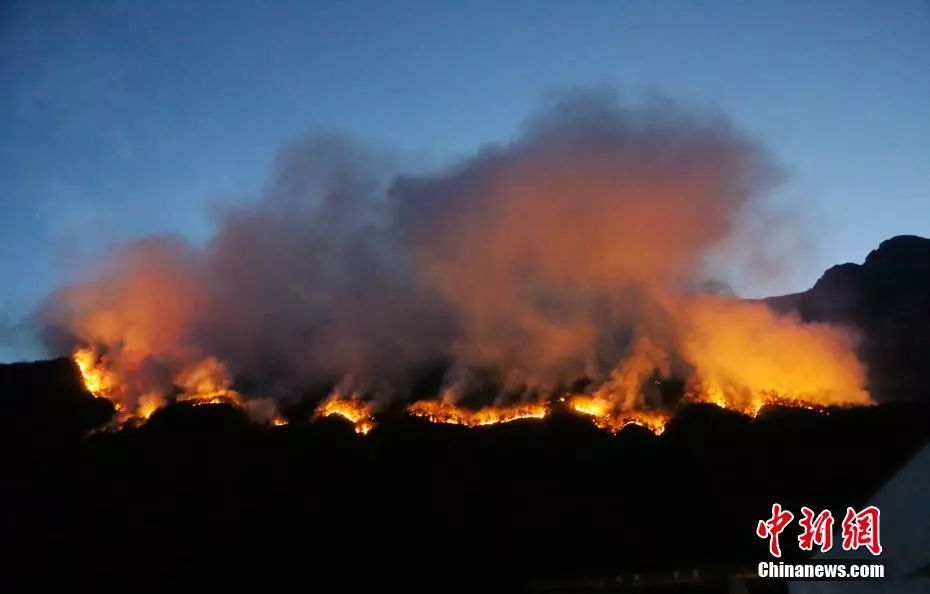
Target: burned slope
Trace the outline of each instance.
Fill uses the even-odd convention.
[[[241,411],[222,405],[172,405],[157,412],[144,427],[85,435],[86,421],[102,404],[83,395],[73,379],[58,386],[73,397],[76,409],[54,423],[60,434],[53,447],[35,448],[36,434],[15,433],[29,454],[28,473],[17,477],[18,499],[5,507],[4,557],[9,563],[5,576],[41,579],[65,575],[81,584],[166,588],[179,585],[240,586],[252,582],[267,588],[292,577],[312,587],[336,579],[345,587],[388,583],[444,590],[494,584],[501,587],[629,571],[737,565],[765,559],[765,543],[754,537],[754,522],[767,516],[771,503],[835,509],[861,504],[930,434],[930,410],[918,404],[894,404],[817,413],[801,409],[766,408],[756,420],[706,405],[686,407],[659,437],[632,426],[613,436],[570,414],[475,429],[432,424],[406,416],[388,417],[366,437],[356,435],[347,423],[330,419],[275,428],[251,424]],[[56,391],[30,391],[69,366],[52,361],[5,370],[3,422],[41,425],[42,419],[9,409],[27,393],[38,413],[55,408]]]

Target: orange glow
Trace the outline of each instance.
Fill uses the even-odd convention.
[[[344,397],[340,392],[334,392],[330,397],[320,403],[315,412],[315,417],[322,418],[333,416],[340,416],[353,424],[356,433],[364,435],[370,432],[375,427],[375,422],[370,404],[357,399]]]
[[[688,310],[681,345],[682,355],[696,369],[689,381],[689,398],[694,401],[712,403],[753,416],[766,404],[811,407],[871,405],[871,398],[865,388],[865,370],[855,355],[853,337],[840,329],[822,324],[805,324],[791,316],[777,316],[764,305],[728,300],[706,298],[693,301]]]
[[[98,398],[107,398],[115,401],[113,397],[118,391],[121,383],[119,378],[112,370],[108,369],[99,354],[92,347],[83,347],[76,350],[72,357],[80,372],[84,386],[92,395]]]
[[[713,404],[719,407],[737,412],[755,418],[765,406],[779,406],[791,408],[801,408],[826,414],[828,405],[803,399],[784,397],[771,392],[755,392],[746,397],[737,404],[729,402],[720,392],[698,390],[697,392],[688,394],[685,399],[690,402],[699,402]],[[839,403],[831,406],[858,406],[862,404]]]
[[[638,410],[633,410],[622,412],[616,411],[612,402],[602,397],[579,394],[569,397],[568,402],[569,408],[581,414],[591,417],[593,423],[600,428],[615,434],[628,425],[637,425],[645,428],[657,435],[661,435],[669,418],[668,414],[660,411]]]
[[[151,392],[140,397],[138,401],[138,407],[136,411],[136,416],[143,420],[148,420],[154,412],[165,405],[165,402],[161,394],[157,392]]]
[[[174,384],[183,391],[177,398],[178,401],[191,401],[196,405],[225,403],[235,406],[242,406],[242,399],[238,393],[230,389],[231,378],[226,369],[220,361],[213,357],[207,357],[181,370],[174,378]]]
[[[550,408],[544,403],[529,403],[506,406],[489,406],[475,410],[471,410],[463,408],[437,400],[424,400],[413,403],[407,407],[407,411],[414,416],[425,418],[434,423],[454,424],[472,427],[491,425],[510,422],[522,419],[541,419],[547,417]]]
[[[843,330],[822,324],[805,324],[793,316],[778,316],[762,305],[729,299],[707,297],[670,302],[676,318],[675,329],[657,339],[641,335],[612,372],[590,393],[566,396],[566,407],[590,418],[595,425],[614,434],[632,423],[661,435],[674,410],[660,406],[654,385],[659,378],[674,377],[673,361],[684,361],[687,372],[684,402],[711,403],[755,418],[766,404],[822,411],[831,406],[854,406],[872,404],[865,386],[865,370],[855,356],[854,339]],[[247,400],[232,388],[232,376],[220,360],[189,349],[174,357],[152,355],[156,363],[168,362],[171,373],[151,381],[144,358],[130,357],[121,346],[94,345],[77,348],[72,355],[86,389],[96,397],[109,399],[117,411],[115,426],[146,421],[156,411],[174,400],[200,405],[223,403],[244,409],[254,420],[277,426],[287,424],[270,398]],[[407,413],[433,422],[474,427],[505,423],[522,419],[545,419],[551,410],[549,402],[486,406],[478,409],[459,407],[447,399],[418,401],[407,406]],[[338,388],[317,408],[315,417],[341,416],[351,422],[358,434],[367,434],[376,424],[372,403],[354,391]]]
[[[660,434],[681,403],[671,387],[684,385],[684,402],[704,402],[755,417],[768,403],[811,408],[870,404],[864,367],[856,357],[856,338],[848,330],[775,313],[762,303],[700,293],[704,278],[733,256],[753,264],[769,242],[742,244],[744,215],[757,214],[753,200],[775,179],[763,151],[725,125],[653,108],[622,108],[586,99],[533,119],[526,135],[454,167],[404,180],[378,199],[378,184],[355,186],[355,150],[347,178],[339,161],[308,152],[313,208],[303,202],[303,181],[293,184],[290,163],[270,180],[270,192],[256,203],[227,211],[213,240],[195,244],[171,235],[131,242],[97,265],[98,277],[57,289],[42,309],[43,326],[81,344],[72,354],[88,391],[113,403],[120,422],[146,419],[171,402],[233,405],[257,422],[280,425],[274,398],[344,376],[339,386],[316,409],[316,417],[340,416],[365,435],[376,425],[375,408],[410,393],[442,361],[446,391],[433,400],[394,404],[427,421],[474,427],[547,417],[565,386],[592,385],[589,392],[565,396],[566,406],[611,433],[633,423]],[[540,402],[465,408],[457,405],[478,392],[501,394],[501,403],[531,398]],[[235,391],[243,385],[261,386],[271,394],[262,400]]]
[[[206,357],[181,369],[172,379],[172,386],[165,388],[145,388],[145,386],[131,383],[133,372],[124,368],[126,361],[117,357],[102,355],[94,347],[80,347],[74,351],[72,357],[79,370],[84,386],[95,397],[109,399],[118,414],[113,422],[116,428],[127,424],[134,425],[147,420],[158,410],[172,401],[189,402],[196,406],[216,404],[225,404],[245,409],[251,417],[278,425],[286,424],[285,420],[278,417],[273,401],[267,398],[245,401],[239,393],[231,389],[231,377],[222,363],[214,357]]]

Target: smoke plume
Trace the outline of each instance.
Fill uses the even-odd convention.
[[[243,385],[256,394],[285,399],[320,381],[380,402],[411,397],[417,371],[437,365],[445,370],[444,399],[455,402],[479,386],[493,386],[492,400],[545,398],[583,378],[594,381],[600,395],[622,410],[650,405],[645,385],[652,377],[678,377],[731,399],[768,391],[790,397],[821,395],[830,402],[867,402],[862,370],[853,353],[854,342],[844,331],[824,326],[808,326],[730,297],[699,295],[696,287],[707,286],[706,255],[723,244],[733,247],[741,219],[766,194],[778,176],[764,151],[721,118],[695,115],[665,103],[626,107],[603,95],[578,94],[535,116],[513,142],[482,148],[475,155],[432,174],[406,175],[393,171],[387,161],[344,139],[316,136],[285,148],[262,196],[250,205],[232,207],[222,216],[216,236],[200,249],[175,236],[142,239],[111,255],[98,278],[62,288],[49,297],[42,311],[51,350],[89,347],[93,358],[119,370],[121,399],[132,410],[147,393],[169,398]]]

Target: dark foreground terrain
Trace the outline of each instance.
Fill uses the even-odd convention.
[[[3,447],[7,461],[3,476],[3,591],[17,592],[13,580],[54,581],[94,588],[117,585],[126,591],[253,588],[257,592],[295,580],[299,589],[311,592],[335,581],[339,590],[391,583],[405,589],[488,591],[596,584],[624,575],[677,571],[725,574],[767,558],[765,543],[754,535],[755,522],[768,516],[773,501],[796,510],[802,505],[839,510],[862,504],[930,435],[930,408],[923,404],[890,404],[821,414],[799,409],[768,408],[755,421],[708,405],[685,408],[659,438],[634,426],[612,436],[569,414],[481,429],[434,425],[404,416],[389,418],[367,436],[356,436],[348,424],[334,419],[275,428],[253,425],[232,407],[174,405],[156,414],[146,426],[119,432],[86,433],[110,417],[110,405],[83,392],[69,359],[46,362],[0,366]],[[705,580],[699,589],[674,591],[726,591],[726,584]],[[787,556],[798,555],[791,530],[782,537]]]

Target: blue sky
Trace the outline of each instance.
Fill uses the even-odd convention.
[[[289,139],[312,131],[342,131],[399,153],[420,166],[444,164],[490,141],[507,141],[548,95],[576,87],[614,87],[631,100],[661,94],[701,110],[720,111],[768,148],[788,174],[776,198],[796,205],[798,218],[817,231],[809,259],[798,264],[773,292],[805,289],[832,263],[860,260],[884,238],[903,233],[930,235],[930,2],[740,2],[536,2],[104,2],[5,2],[0,9],[0,320],[0,361],[34,354],[11,330],[41,297],[104,247],[145,233],[171,231],[203,240],[213,228],[209,205],[221,200],[248,199],[259,191],[278,148]],[[746,293],[773,289],[745,286]]]

